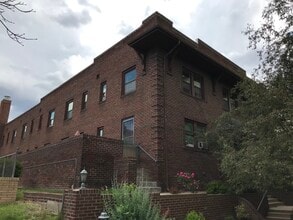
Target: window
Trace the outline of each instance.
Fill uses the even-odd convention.
[[[30,133],[31,135],[33,133],[34,125],[34,120],[31,120]]]
[[[199,142],[204,142],[204,137],[206,130],[206,125],[201,123],[186,119],[185,118],[184,131],[184,138],[185,146],[190,147],[192,147],[197,146]]]
[[[100,88],[100,96],[99,101],[102,102],[106,100],[107,85],[106,82],[107,81],[103,82],[102,81]]]
[[[64,119],[67,120],[67,119],[71,119],[73,115],[73,100],[69,100],[71,101],[66,102],[65,115]]]
[[[197,74],[192,72],[185,69],[184,68],[182,75],[182,88],[183,92],[193,96],[197,98],[202,99],[204,98],[203,89],[203,77]]]
[[[227,111],[229,111],[235,108],[236,106],[237,108],[237,103],[235,99],[233,98],[232,98],[231,94],[230,89],[224,87],[223,90],[222,94],[223,96],[223,109]]]
[[[6,144],[8,144],[9,140],[10,132],[8,132],[6,140]]]
[[[13,143],[17,135],[17,130],[13,130],[11,141],[11,143]]]
[[[130,93],[135,91],[136,89],[136,69],[131,69],[131,70],[124,73],[123,74],[123,94],[126,95]]]
[[[87,91],[82,94],[81,111],[82,110],[83,110],[87,108],[88,95],[88,91]]]
[[[22,128],[21,139],[24,139],[25,136],[27,131],[27,126],[28,128],[27,124],[24,124]]]
[[[43,115],[40,115],[39,120],[38,129],[39,131],[42,127],[42,125]]]
[[[97,136],[99,137],[103,137],[104,135],[104,127],[98,127],[97,130]]]
[[[134,118],[132,117],[127,119],[122,120],[122,140],[123,140],[125,144],[134,144]]]
[[[51,110],[50,112],[49,110],[48,121],[48,127],[52,127],[54,125],[55,111],[56,110]]]

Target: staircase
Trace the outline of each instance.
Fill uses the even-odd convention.
[[[143,168],[138,168],[137,171],[137,175],[136,182],[139,188],[141,188],[147,190],[151,193],[160,193],[161,191],[161,187],[158,187],[156,181],[151,181],[150,179],[150,175],[149,175],[147,170]]]
[[[293,206],[288,206],[284,205],[284,203],[280,201],[276,198],[272,197],[273,196],[268,195],[268,199],[269,209],[268,214],[266,219],[269,220],[293,220]]]

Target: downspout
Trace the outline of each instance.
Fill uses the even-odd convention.
[[[163,90],[164,94],[163,99],[163,111],[164,117],[163,117],[164,135],[164,139],[163,150],[164,154],[165,170],[166,190],[167,189],[169,189],[169,185],[168,170],[168,156],[166,146],[166,97],[165,80],[165,75],[167,74],[166,65],[166,61],[171,54],[178,48],[181,43],[181,42],[179,39],[177,43],[164,57],[164,63],[163,80]]]

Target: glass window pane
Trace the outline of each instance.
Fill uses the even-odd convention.
[[[193,123],[188,121],[185,121],[185,125],[184,130],[188,132],[192,132],[193,134]]]
[[[136,78],[136,69],[134,69],[130,71],[125,74],[125,79],[124,83],[126,84],[130,82],[135,80]]]
[[[68,103],[68,111],[71,111],[73,108],[73,102],[69,102],[71,103]]]
[[[123,120],[122,125],[122,139],[124,142],[125,143],[133,144],[134,142],[134,119],[132,118],[130,119]]]
[[[190,84],[190,74],[186,72],[183,72],[182,77],[182,81],[186,83]]]
[[[188,145],[191,147],[193,147],[189,145],[192,145],[194,145],[194,137],[190,135],[185,135],[184,140],[185,141],[185,145]]]
[[[127,84],[125,84],[125,94],[127,94],[136,90],[136,81],[133,81]]]

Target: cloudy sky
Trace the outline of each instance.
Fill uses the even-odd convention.
[[[246,70],[249,75],[257,64],[257,58],[254,52],[247,49],[248,43],[247,38],[243,33],[248,23],[258,25],[262,9],[266,0],[144,0],[45,0],[39,1],[23,0],[27,4],[26,9],[32,8],[36,11],[28,14],[14,13],[4,14],[15,23],[9,26],[18,33],[26,33],[27,37],[37,38],[37,40],[23,42],[25,46],[21,46],[7,37],[4,29],[0,25],[0,99],[7,94],[12,97],[12,108],[9,116],[11,120],[38,103],[42,97],[90,64],[94,58],[135,29],[140,26],[142,21],[148,16],[157,11],[161,13],[173,21],[173,26],[192,39],[199,38]]]

